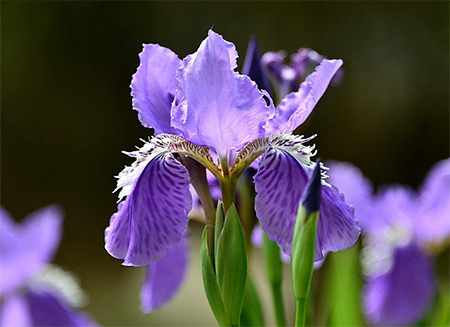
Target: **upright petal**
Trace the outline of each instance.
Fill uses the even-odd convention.
[[[420,190],[420,212],[416,226],[417,233],[421,240],[427,242],[441,242],[450,237],[450,221],[449,217],[450,209],[450,158],[439,162],[430,170]]]
[[[183,67],[177,72],[180,88],[176,103],[172,110],[172,125],[181,131],[184,137],[195,144],[211,146],[224,158],[230,149],[238,149],[247,142],[264,135],[263,126],[271,114],[271,108],[267,106],[262,93],[254,82],[247,76],[236,73],[233,68],[236,57],[230,59],[230,43],[225,41],[221,36],[210,30],[207,37],[202,43],[197,52],[183,60]]]
[[[2,209],[1,216],[1,235],[0,262],[2,278],[0,280],[0,294],[11,292],[22,285],[46,264],[51,261],[58,247],[61,237],[63,216],[62,211],[58,206],[53,205],[41,209],[33,213],[24,219],[23,224],[15,224],[8,215],[6,211]]]
[[[64,326],[78,326],[80,327],[95,326],[97,325],[86,315],[69,307],[58,295],[48,292],[40,290],[31,290],[26,296],[27,303],[29,308],[29,311],[32,322],[32,326],[53,326],[57,327]]]
[[[376,228],[369,230],[371,234],[380,237],[390,233],[397,233],[395,240],[404,244],[410,241],[413,237],[415,225],[419,218],[419,212],[420,208],[419,199],[415,191],[411,187],[400,185],[384,186],[379,188],[372,216],[373,224],[376,224]]]
[[[146,275],[141,292],[142,312],[150,312],[158,309],[162,307],[174,297],[184,282],[188,267],[189,243],[188,238],[185,233],[180,242],[169,251],[164,258],[148,265],[146,269]]]
[[[189,188],[189,176],[186,168],[182,165],[169,152],[161,152],[147,161],[142,162],[133,168],[140,171],[140,175],[136,176],[132,187],[125,201],[120,205],[117,213],[112,216],[109,227],[105,231],[106,249],[112,256],[124,260],[123,265],[142,266],[163,258],[166,253],[180,241],[182,235],[187,228],[188,220],[187,215],[192,206],[192,200]],[[126,170],[126,174],[132,175],[134,171]]]
[[[16,251],[20,248],[19,244],[20,236],[21,232],[20,225],[15,223],[9,212],[2,207],[0,207],[0,259],[2,274],[3,276],[5,267],[11,266],[16,258]],[[4,289],[1,286],[0,289]]]
[[[422,317],[430,307],[433,298],[435,293],[435,285],[433,264],[430,258],[425,255],[414,245],[398,248],[395,254],[393,267],[388,273],[378,276],[373,276],[366,284],[363,295],[363,303],[367,320],[372,324],[387,326],[390,325],[411,325]]]
[[[62,234],[63,212],[59,206],[55,205],[51,205],[34,212],[25,218],[22,224],[23,228],[22,233],[23,248],[28,250],[26,252],[28,262],[35,262],[43,265],[51,262],[60,244]]]
[[[157,44],[147,44],[143,46],[143,50],[139,55],[140,61],[140,65],[132,78],[131,87],[131,94],[133,98],[133,109],[138,110],[138,117],[144,127],[150,128],[154,128],[156,134],[165,133],[178,134],[179,132],[170,125],[170,111],[172,103],[178,83],[175,77],[177,69],[182,65],[182,62],[175,53],[168,49]]]
[[[32,321],[30,315],[29,308],[25,297],[21,295],[14,295],[7,298],[3,299],[0,305],[0,326],[9,327],[27,327],[32,326]]]
[[[269,148],[262,158],[258,172],[254,178],[256,190],[258,194],[255,201],[255,209],[262,228],[271,240],[276,241],[282,250],[290,256],[294,226],[297,216],[298,206],[312,172],[311,165],[305,165],[297,154],[273,148]],[[359,237],[360,230],[353,216],[353,210],[344,202],[342,197],[334,187],[323,185],[321,207],[317,234],[316,253],[316,261],[323,259],[327,252],[343,250],[353,245]]]
[[[306,80],[301,84],[299,90],[291,93],[286,96],[276,108],[275,115],[267,124],[265,128],[268,134],[292,132],[306,120],[314,108],[317,103],[325,92],[331,80],[343,63],[342,60],[330,60],[324,59],[312,74],[308,76]]]
[[[272,89],[271,87],[264,68],[262,67],[261,60],[261,55],[256,36],[252,36],[249,41],[246,55],[243,67],[242,73],[250,77],[260,88],[266,90],[272,97],[273,95]]]

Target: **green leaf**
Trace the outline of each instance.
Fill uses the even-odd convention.
[[[239,325],[240,321],[240,317],[243,305],[246,285],[247,281],[247,262],[246,249],[243,231],[235,205],[233,203],[226,214],[223,230],[218,241],[217,249],[216,266],[217,279],[225,305],[228,311],[230,318],[231,325]]]
[[[431,314],[431,323],[429,326],[450,326],[450,296],[449,292],[448,283],[443,283],[444,285],[440,285],[439,290],[438,296],[435,303],[434,308]],[[442,287],[445,285],[446,287]]]
[[[319,300],[320,306],[318,318],[323,320],[318,324],[327,324],[330,326],[365,326],[361,308],[360,293],[362,284],[361,282],[362,278],[359,260],[360,255],[359,244],[357,244],[347,250],[329,254],[327,258],[327,265],[324,274],[324,290]]]
[[[202,271],[204,287],[207,298],[213,313],[217,321],[220,326],[230,326],[230,320],[229,315],[222,297],[221,291],[217,282],[216,275],[214,271],[213,263],[210,256],[208,252],[207,241],[207,230],[206,226],[203,232],[201,252]]]
[[[251,279],[252,278],[248,278],[247,288],[246,289],[243,307],[241,318],[241,326],[264,326],[264,317],[259,297]]]

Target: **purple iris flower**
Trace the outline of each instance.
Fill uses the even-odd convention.
[[[90,320],[87,316],[74,308],[82,305],[85,300],[85,296],[77,284],[75,279],[68,273],[57,267],[49,265],[60,243],[63,217],[62,211],[56,206],[49,206],[35,212],[24,219],[22,224],[16,224],[8,212],[0,207],[0,246],[0,265],[1,269],[0,288],[0,326],[16,327],[41,326],[95,326],[94,322]]]
[[[321,64],[326,57],[311,49],[305,48],[300,48],[297,53],[291,55],[291,62],[288,64],[285,63],[287,55],[286,51],[268,52],[263,55],[261,61],[262,66],[269,76],[278,96],[279,100],[283,99],[287,94],[298,89],[300,84],[306,79],[309,74],[315,70],[317,66]],[[342,68],[339,68],[329,82],[332,86],[336,86],[340,84],[344,76],[344,72]]]
[[[330,163],[331,170],[330,179],[346,196],[347,202],[354,205],[363,230],[364,238],[364,246],[362,260],[363,266],[367,279],[363,295],[363,305],[368,322],[377,325],[400,325],[411,324],[423,317],[430,307],[436,291],[434,272],[434,262],[429,250],[450,238],[450,223],[448,216],[450,209],[450,158],[438,163],[432,168],[418,192],[404,186],[391,186],[380,189],[376,198],[372,194],[372,187],[370,183],[356,167],[346,163]]]
[[[315,165],[311,158],[315,154],[314,147],[304,144],[312,139],[290,133],[305,121],[325,91],[329,83],[342,64],[341,60],[324,60],[297,90],[291,93],[276,107],[267,91],[261,89],[247,76],[236,72],[238,54],[233,43],[227,42],[218,34],[211,30],[197,51],[182,60],[172,51],[157,44],[146,44],[140,56],[140,64],[131,84],[134,109],[138,111],[138,118],[145,127],[154,128],[156,134],[139,149],[127,154],[136,160],[119,174],[117,187],[120,200],[118,212],[113,215],[105,234],[106,249],[113,257],[124,260],[123,264],[129,266],[146,266],[153,276],[166,276],[158,270],[185,271],[187,260],[177,260],[177,255],[170,255],[172,250],[185,254],[187,242],[182,241],[188,224],[188,213],[191,209],[190,176],[181,159],[186,156],[196,160],[212,173],[221,185],[224,202],[234,201],[235,187],[238,178],[258,157],[262,156],[254,181],[257,193],[255,209],[262,228],[270,239],[277,242],[285,253],[290,254],[294,225],[300,199]],[[319,222],[316,259],[321,260],[327,252],[345,249],[353,245],[359,236],[360,230],[352,211],[338,191],[326,182],[324,174],[321,218]],[[145,297],[146,307],[151,310],[172,296],[184,277],[184,273],[174,274],[164,287],[148,276],[145,287],[153,295]]]

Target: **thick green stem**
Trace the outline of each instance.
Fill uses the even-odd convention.
[[[226,214],[231,205],[231,204],[235,202],[236,184],[236,180],[230,175],[227,158],[222,156],[220,159],[220,163],[223,176],[220,182],[221,189],[222,193],[222,197],[224,209],[225,214]]]
[[[225,214],[227,212],[230,207],[235,201],[235,197],[236,183],[229,179],[228,180],[224,180],[221,184],[222,197]]]
[[[304,327],[305,325],[306,313],[307,303],[307,299],[305,298],[296,298],[296,312],[295,323],[295,327]]]
[[[247,255],[250,256],[252,247],[251,244],[251,235],[257,220],[255,211],[254,210],[254,200],[255,196],[254,191],[250,184],[248,176],[242,175],[237,182],[238,210],[244,231],[244,235],[247,247]]]

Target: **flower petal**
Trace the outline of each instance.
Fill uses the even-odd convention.
[[[306,120],[314,108],[317,103],[325,92],[331,80],[343,63],[342,60],[330,60],[324,59],[312,74],[308,76],[306,80],[301,84],[299,90],[291,93],[286,96],[276,108],[275,115],[267,124],[265,128],[268,134],[292,132]]]
[[[29,292],[26,296],[30,314],[33,323],[32,326],[53,326],[57,327],[62,326],[78,326],[82,327],[95,326],[97,325],[81,312],[76,311],[68,307],[64,301],[55,294],[49,292],[38,290],[34,290]]]
[[[0,326],[15,327],[27,327],[32,326],[28,305],[24,296],[20,295],[15,295],[3,300],[0,304]]]
[[[120,206],[118,212],[112,216],[109,226],[105,232],[106,249],[112,256],[124,260],[123,265],[142,266],[161,259],[180,239],[187,226],[188,220],[187,215],[192,206],[192,199],[189,190],[189,176],[186,168],[182,165],[169,153],[165,152],[158,154],[150,160],[137,178],[131,192]]]
[[[441,242],[450,237],[450,221],[449,217],[450,209],[450,158],[439,162],[430,170],[420,190],[420,212],[416,226],[417,236],[423,241]]]
[[[27,252],[28,262],[36,262],[40,264],[45,264],[51,262],[57,250],[60,243],[62,234],[63,212],[59,206],[55,205],[51,205],[34,212],[25,218],[22,223],[23,228],[22,233],[22,239],[25,243],[22,248],[27,248]]]
[[[338,188],[345,198],[345,202],[354,207],[355,209],[355,217],[358,219],[363,230],[367,232],[376,230],[379,226],[379,220],[374,219],[374,199],[372,182],[365,177],[360,170],[360,169],[350,163],[330,161],[326,165],[331,169],[328,173],[330,182]]]
[[[413,237],[414,229],[415,225],[418,221],[418,216],[420,208],[419,198],[414,190],[410,186],[396,185],[392,185],[388,186],[383,186],[378,189],[372,217],[371,218],[377,226],[368,231],[373,235],[380,236],[390,232],[393,230],[402,231],[405,237],[404,243]],[[395,241],[401,241],[398,234]]]
[[[21,286],[47,263],[51,261],[57,250],[61,237],[63,216],[62,211],[58,206],[53,205],[41,209],[31,214],[23,220],[23,224],[17,224],[10,218],[8,213],[2,208],[0,221],[1,227],[1,235],[0,262],[2,277],[0,280],[0,294],[11,292],[15,289]]]
[[[159,309],[172,299],[179,290],[184,281],[188,266],[189,243],[186,233],[178,243],[168,252],[164,258],[148,265],[146,269],[146,275],[141,293],[141,307],[143,312],[150,312]]]
[[[358,225],[357,221],[354,217],[353,208],[346,204],[343,197],[335,187],[322,186],[322,199],[321,208],[317,232],[316,254],[316,258],[323,259],[327,252],[335,252],[347,249],[355,244],[359,237],[361,231]]]
[[[230,58],[230,43],[225,41],[221,36],[210,30],[207,37],[200,46],[197,52],[183,60],[183,67],[177,72],[180,88],[176,103],[172,110],[172,125],[180,130],[185,138],[198,145],[204,145],[214,148],[222,157],[231,149],[238,149],[245,143],[264,135],[263,126],[271,114],[271,108],[267,106],[262,93],[254,82],[247,76],[236,73],[233,69],[237,54],[234,58]]]
[[[179,134],[179,132],[170,125],[170,109],[178,83],[175,77],[177,69],[182,65],[182,62],[175,53],[168,49],[157,44],[143,44],[143,50],[139,55],[140,61],[140,65],[132,78],[131,87],[131,94],[133,98],[133,108],[139,112],[138,117],[144,127],[155,129],[155,134],[164,133]]]
[[[256,190],[258,194],[255,201],[255,209],[262,228],[272,241],[276,241],[282,250],[290,255],[294,227],[297,216],[298,206],[312,171],[310,167],[306,167],[290,153],[280,150],[269,148],[262,158],[259,169],[254,178]],[[353,216],[352,209],[346,205],[335,188],[327,186],[322,186],[322,198],[316,246],[316,261],[322,260],[327,252],[346,249],[354,244],[359,236],[360,230]]]
[[[395,253],[394,264],[391,270],[386,274],[374,277],[368,281],[365,287],[363,297],[366,317],[371,324],[382,325],[411,325],[423,316],[429,308],[435,293],[435,285],[433,264],[430,258],[426,256],[414,245],[398,248]]]

